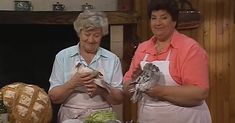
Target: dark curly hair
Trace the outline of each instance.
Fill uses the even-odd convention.
[[[178,17],[179,10],[178,5],[178,3],[174,0],[150,0],[148,4],[148,15],[150,19],[151,17],[152,11],[165,10],[171,15],[173,21],[177,21]]]

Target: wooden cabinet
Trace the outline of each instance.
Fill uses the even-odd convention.
[[[134,9],[134,0],[118,0],[117,10],[120,11],[133,11]]]

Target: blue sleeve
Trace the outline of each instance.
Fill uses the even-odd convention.
[[[59,54],[57,54],[55,58],[53,66],[51,75],[49,80],[50,84],[50,86],[49,90],[56,86],[58,86],[64,84],[64,77],[63,72],[64,74],[63,63],[63,57]]]

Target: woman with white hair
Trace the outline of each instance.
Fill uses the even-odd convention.
[[[100,47],[102,37],[108,34],[108,22],[107,18],[103,12],[83,11],[85,12],[80,13],[76,20],[74,22],[74,27],[80,40],[78,44],[62,50],[56,55],[51,75],[49,80],[50,84],[49,95],[53,103],[61,105],[58,115],[58,122],[61,123],[65,121],[84,121],[87,116],[94,112],[98,110],[112,110],[111,104],[118,104],[122,103],[122,81],[123,77],[120,60],[115,54],[105,49]],[[80,69],[82,65],[84,69]]]

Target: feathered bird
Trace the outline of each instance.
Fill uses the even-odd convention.
[[[103,74],[100,72],[90,67],[85,65],[86,64],[78,63],[76,66],[78,74],[79,73],[89,72],[95,75],[97,77],[94,79],[94,83],[101,87],[106,88],[109,93],[110,89],[110,85],[106,82],[103,80]],[[84,86],[81,86],[76,89],[82,92],[86,92],[86,90]]]
[[[133,84],[134,84],[134,87],[129,90],[129,92],[134,93],[132,97],[131,96],[131,100],[134,102],[138,102],[137,101],[142,99],[143,95],[142,96],[143,92],[144,92],[151,88],[151,87],[155,86],[160,78],[160,72],[159,68],[155,65],[151,63],[146,63],[141,74],[132,82],[131,81],[130,85]]]

